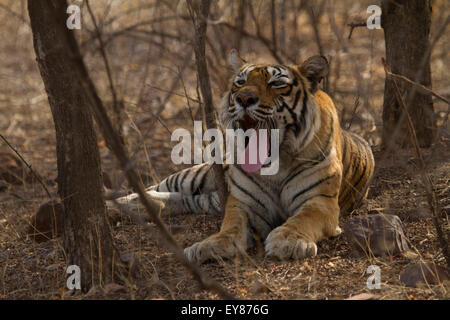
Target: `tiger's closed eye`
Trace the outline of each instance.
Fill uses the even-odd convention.
[[[276,81],[269,82],[269,85],[273,87],[274,88],[281,88],[287,86],[287,85],[284,81],[278,80],[274,80]]]

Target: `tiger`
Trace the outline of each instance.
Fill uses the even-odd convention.
[[[310,57],[300,65],[252,64],[243,60],[236,51],[232,50],[229,55],[229,62],[234,72],[229,91],[224,94],[220,107],[220,124],[223,129],[279,129],[279,171],[272,175],[257,174],[267,163],[257,165],[257,172],[251,172],[242,164],[223,164],[228,194],[223,212],[215,185],[214,174],[210,163],[199,164],[172,174],[159,183],[147,189],[148,194],[155,199],[165,200],[168,212],[224,214],[219,232],[186,248],[184,252],[188,260],[198,263],[221,259],[232,259],[248,250],[258,241],[264,241],[264,249],[267,257],[281,260],[300,259],[317,256],[317,243],[324,239],[337,236],[342,233],[339,223],[339,215],[352,211],[366,198],[375,163],[371,149],[367,142],[356,134],[341,129],[336,108],[331,98],[319,88],[320,81],[329,73],[329,65],[326,57],[318,55]],[[133,194],[119,199],[119,203],[128,204],[137,200],[137,195]]]

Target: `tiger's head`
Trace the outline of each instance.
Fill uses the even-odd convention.
[[[260,64],[249,64],[242,60],[236,51],[232,50],[230,54],[229,61],[235,72],[230,89],[223,98],[221,109],[221,122],[224,129],[241,129],[245,131],[249,129],[279,129],[280,149],[292,155],[297,153],[308,137],[308,133],[314,129],[318,115],[314,94],[320,81],[328,74],[328,62],[324,56],[314,56],[308,59],[301,65],[295,66]]]

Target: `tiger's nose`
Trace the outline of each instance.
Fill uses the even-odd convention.
[[[245,93],[239,93],[236,97],[236,101],[244,108],[246,108],[251,106],[255,104],[260,100],[258,98],[255,94],[251,93],[247,93],[249,92]]]

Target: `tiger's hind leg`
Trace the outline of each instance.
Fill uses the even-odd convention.
[[[186,257],[191,261],[201,263],[211,259],[216,260],[224,258],[228,259],[232,259],[240,252],[245,252],[248,246],[249,241],[248,240],[249,235],[247,214],[244,209],[244,205],[238,200],[231,195],[230,195],[227,200],[225,215],[219,232],[202,241],[198,242],[184,250]]]
[[[202,213],[215,214],[221,212],[218,195],[215,189],[214,179],[210,164],[200,164],[174,173],[163,180],[158,184],[150,187],[146,189],[148,195],[155,200],[163,202],[164,206],[162,213],[163,215],[196,213]],[[113,200],[106,201],[109,208],[119,207],[134,212],[144,210],[137,194],[130,194]]]

